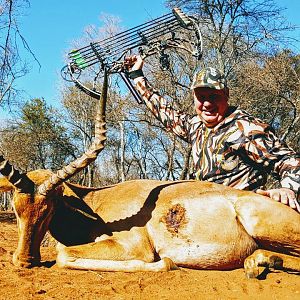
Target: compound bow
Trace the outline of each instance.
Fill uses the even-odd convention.
[[[169,66],[169,56],[165,52],[166,49],[173,48],[181,49],[187,51],[196,58],[200,59],[202,55],[202,39],[200,30],[196,19],[183,13],[179,8],[174,8],[171,13],[164,15],[160,17],[97,42],[92,42],[87,46],[71,51],[68,55],[69,62],[62,70],[62,75],[65,80],[74,82],[77,87],[92,97],[100,99],[100,92],[96,90],[95,85],[96,81],[101,73],[105,70],[110,74],[119,73],[132,94],[139,103],[143,102],[135,89],[127,75],[127,71],[124,67],[124,60],[126,56],[132,49],[137,48],[140,55],[145,58],[154,54],[159,54],[159,58],[162,69],[167,69]],[[98,65],[99,69],[94,79],[94,87],[90,88],[84,85],[80,80],[83,71],[94,65]],[[193,37],[188,36],[187,32],[191,33]]]

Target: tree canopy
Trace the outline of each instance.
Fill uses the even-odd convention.
[[[284,19],[281,8],[276,6],[274,0],[166,0],[169,7],[180,6],[185,12],[196,16],[202,30],[204,45],[204,55],[198,63],[189,53],[173,51],[170,56],[170,70],[161,70],[159,63],[159,58],[156,54],[145,60],[144,72],[151,83],[174,107],[189,114],[194,114],[193,98],[189,88],[195,70],[204,66],[215,66],[222,70],[227,77],[230,89],[230,104],[239,106],[272,125],[280,138],[299,151],[300,147],[299,121],[300,117],[300,62],[299,53],[292,52],[288,31],[295,28]],[[119,76],[115,75],[110,78],[110,91],[107,116],[108,128],[108,138],[105,149],[98,160],[74,180],[86,185],[99,185],[140,178],[171,179],[188,179],[193,171],[191,159],[191,146],[168,132],[153,116],[144,105],[137,105],[131,94],[120,84]],[[61,92],[62,108],[59,112],[48,105],[44,99],[31,99],[21,106],[19,117],[2,128],[0,145],[2,153],[23,171],[39,168],[57,169],[72,158],[83,152],[91,143],[94,130],[94,117],[97,101],[88,96],[72,85],[65,85]],[[8,101],[16,91],[13,84],[15,79],[27,72],[14,44],[12,32],[23,41],[13,14],[19,9],[19,5],[28,1],[17,0],[15,1],[2,1],[3,8],[0,20],[5,30],[1,40],[3,53],[0,68],[0,101]],[[84,35],[76,40],[70,47],[81,47],[92,41],[111,36],[123,30],[120,26],[120,21],[116,16],[103,15],[104,27],[91,26],[86,29]],[[90,69],[90,77],[84,78],[86,84],[92,86],[92,81],[99,72],[94,66]],[[99,91],[102,83],[101,77],[96,83]]]

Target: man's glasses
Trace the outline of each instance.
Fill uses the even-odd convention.
[[[196,95],[197,100],[201,102],[205,102],[206,100],[210,102],[212,102],[220,100],[222,97],[221,95],[217,94],[212,94],[208,95]]]

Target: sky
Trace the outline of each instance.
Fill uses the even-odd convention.
[[[121,20],[120,25],[125,28],[130,28],[139,25],[152,18],[158,17],[169,12],[165,5],[165,0],[93,0],[86,1],[78,0],[30,0],[30,7],[24,10],[24,15],[19,21],[19,26],[20,30],[40,64],[40,66],[30,58],[30,72],[24,77],[18,80],[18,87],[25,91],[24,97],[29,99],[43,97],[50,104],[57,107],[60,105],[59,84],[61,80],[60,75],[60,70],[66,63],[63,56],[70,47],[72,41],[82,37],[83,33],[85,27],[91,24],[101,27],[103,24],[99,18],[102,13],[118,16]],[[284,13],[290,22],[294,23],[300,27],[300,20],[299,16],[300,6],[300,0],[276,0],[279,6],[288,8]],[[300,38],[300,29],[294,32],[294,36]],[[6,111],[0,110],[0,116],[4,115]]]
[[[24,15],[19,20],[19,28],[30,48],[39,62],[39,64],[35,62],[31,56],[26,51],[22,51],[23,55],[30,63],[30,72],[24,77],[18,79],[18,87],[26,92],[23,97],[30,99],[42,97],[53,106],[59,106],[60,102],[59,88],[59,83],[61,79],[60,73],[61,69],[66,63],[64,60],[64,55],[70,48],[72,41],[78,39],[83,36],[84,28],[91,24],[101,27],[103,24],[100,19],[100,15],[104,13],[118,16],[121,20],[120,26],[124,27],[125,29],[137,26],[152,18],[158,17],[170,12],[165,6],[163,0],[108,0],[91,0],[87,1],[77,0],[30,0],[30,7],[22,10]],[[5,115],[5,111],[0,108],[0,117]]]

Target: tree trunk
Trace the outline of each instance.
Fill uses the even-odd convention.
[[[189,144],[186,149],[186,151],[184,157],[184,165],[180,176],[180,180],[182,180],[189,179],[190,167],[190,160],[192,148],[193,147]]]
[[[120,172],[121,182],[123,182],[126,180],[125,173],[125,129],[124,122],[123,120],[118,122],[119,123],[120,131]]]

